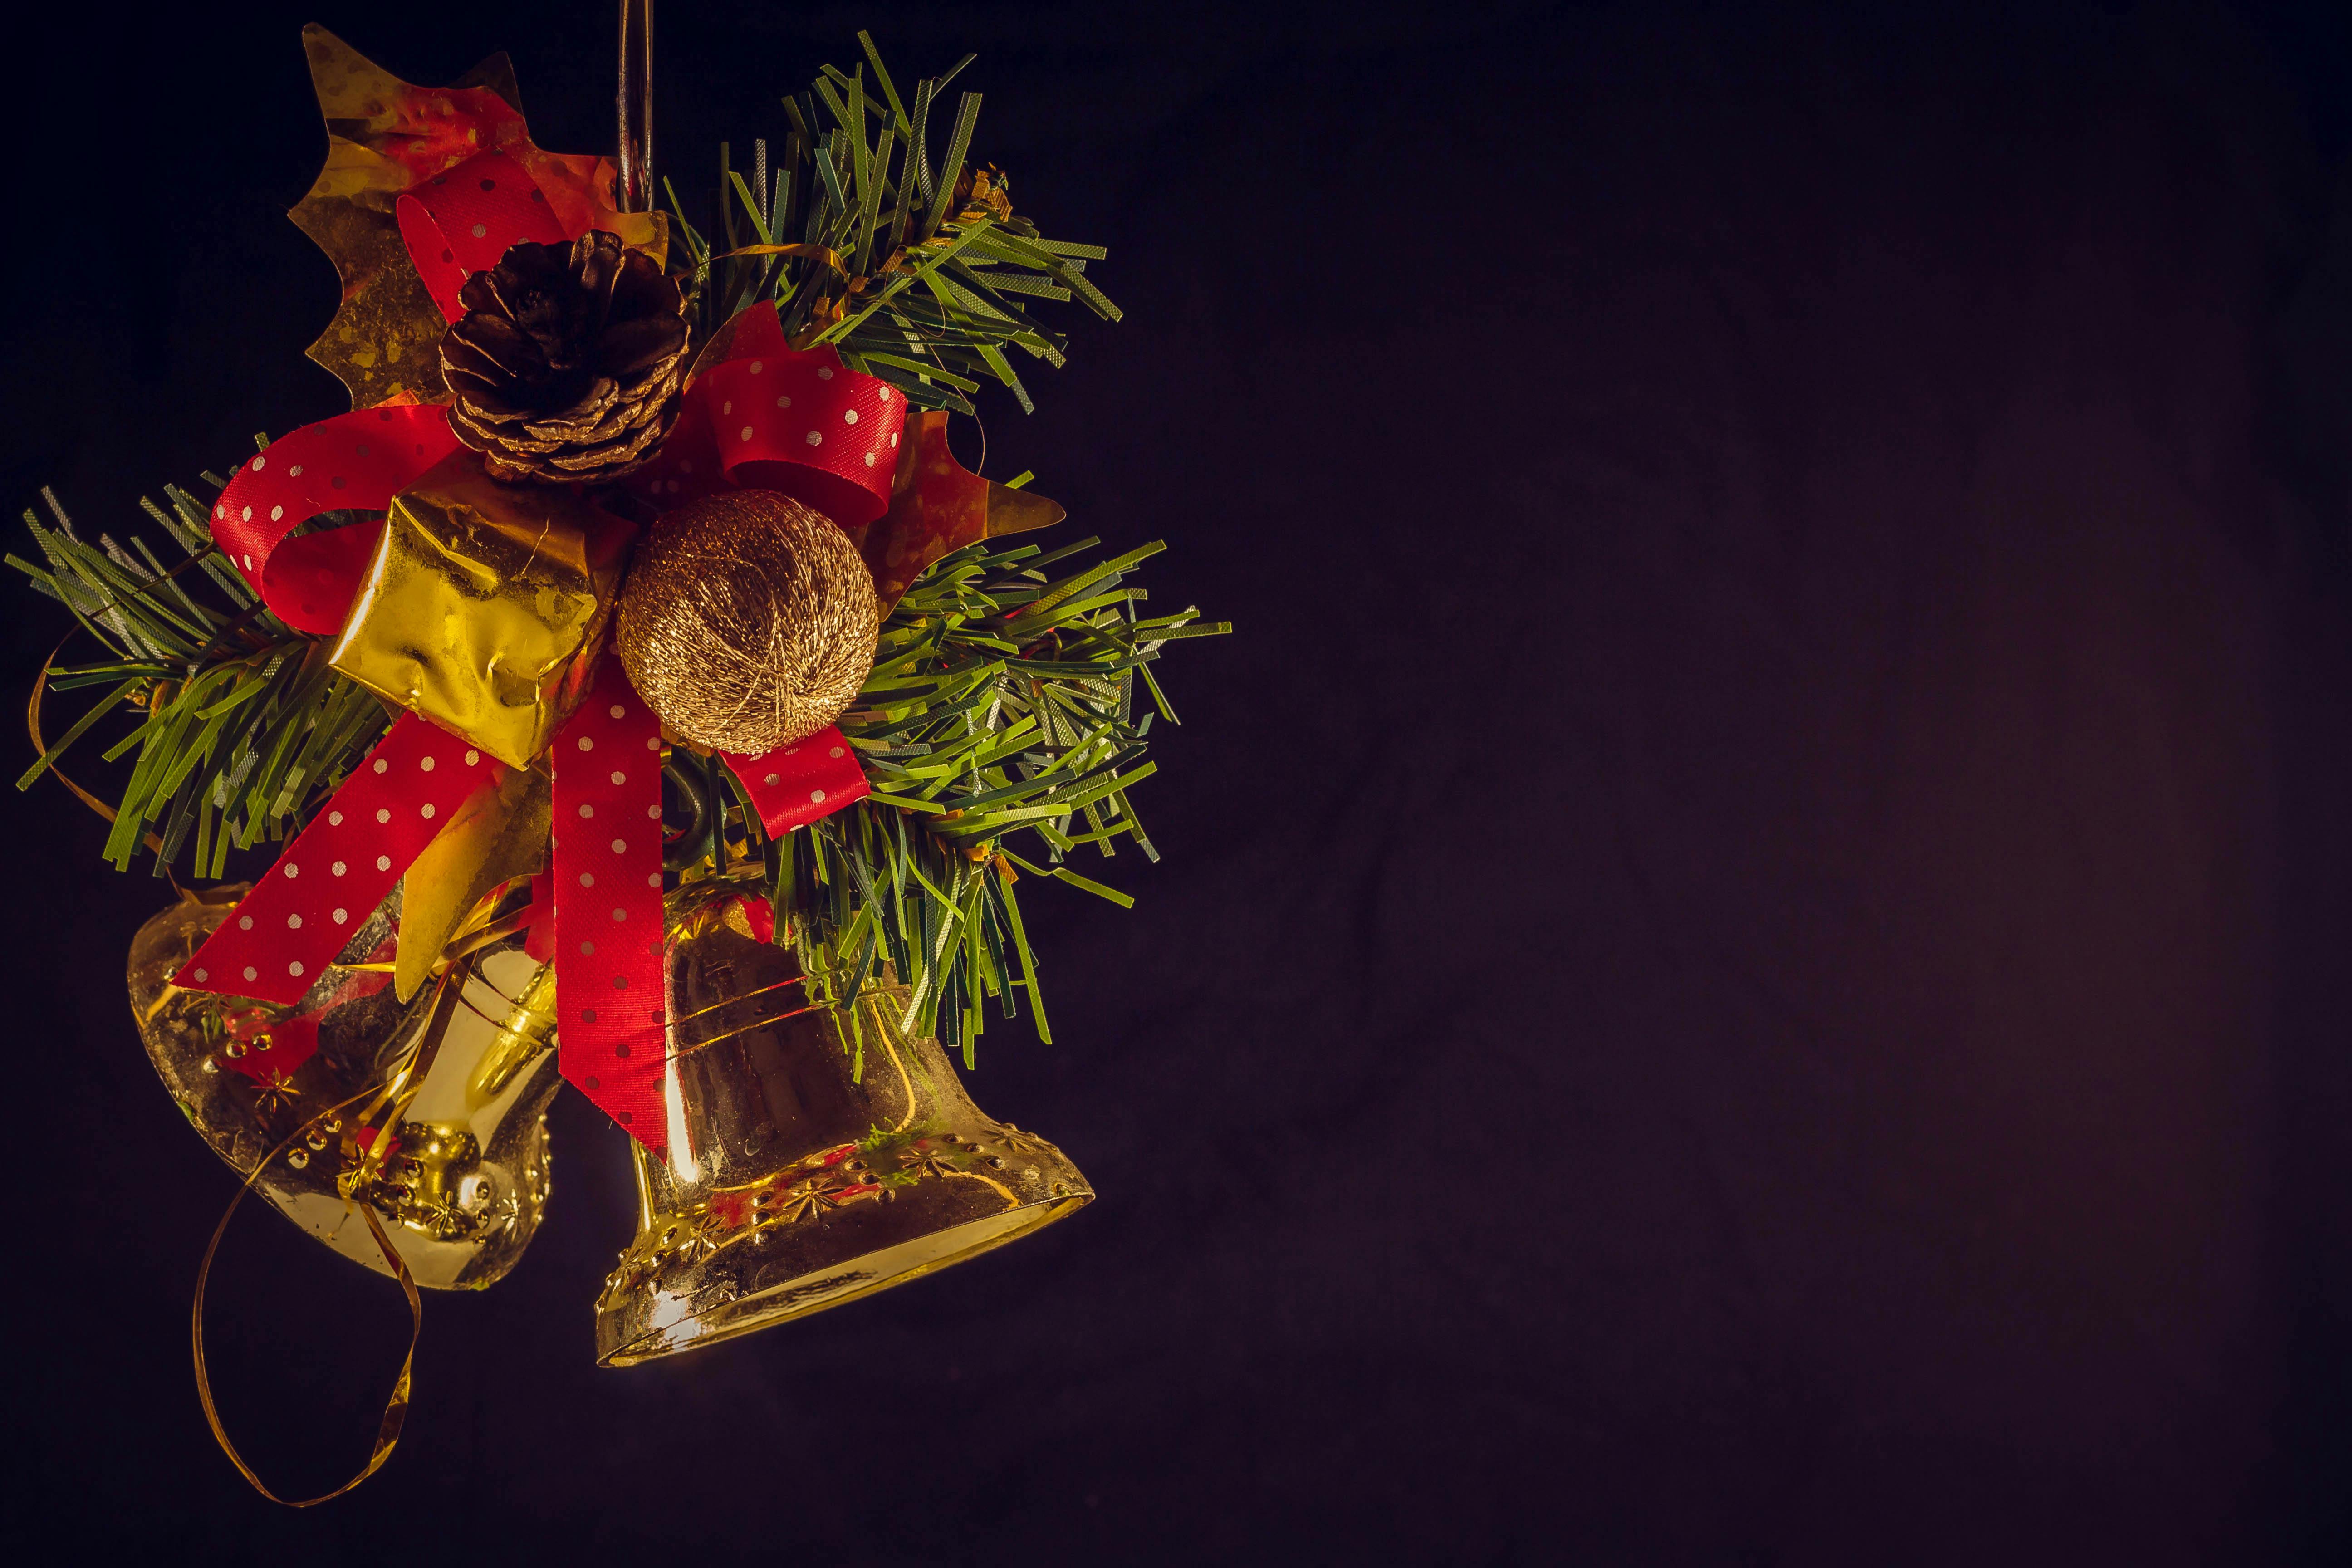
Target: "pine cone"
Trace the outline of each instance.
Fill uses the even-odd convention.
[[[618,478],[650,460],[679,414],[688,334],[679,287],[645,253],[625,250],[614,234],[593,229],[564,247],[525,242],[510,247],[497,267],[470,277],[458,296],[467,313],[449,327],[441,342],[442,367],[456,401],[449,420],[460,441],[483,455],[487,470],[499,480],[594,481]]]
[[[1009,195],[1009,184],[1002,171],[991,165],[979,169],[967,168],[960,177],[948,211],[969,220],[984,216],[1000,224],[1010,222],[1013,215]]]
[[[1014,214],[1009,195],[1009,182],[1003,173],[991,164],[976,168],[968,165],[961,172],[942,216],[942,221],[971,222],[984,216],[1001,225],[1011,223]],[[919,206],[908,215],[899,238],[902,245],[913,245],[921,240],[925,212]]]

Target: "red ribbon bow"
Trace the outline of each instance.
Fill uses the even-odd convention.
[[[742,310],[702,353],[677,426],[653,461],[625,482],[656,506],[671,506],[731,488],[771,489],[800,499],[850,531],[861,530],[888,511],[908,410],[903,395],[878,378],[847,370],[831,345],[801,352],[790,348],[772,301]]]
[[[664,971],[659,721],[613,657],[601,658],[588,698],[558,733],[552,751],[552,900],[535,890],[534,910],[551,909],[552,942],[536,926],[530,950],[557,963],[561,1072],[648,1148],[664,1150],[667,1011]],[[178,975],[182,987],[295,1005],[459,807],[503,776],[500,763],[412,713],[403,716]],[[771,306],[740,314],[690,384],[678,424],[657,459],[629,482],[657,506],[738,485],[782,490],[858,530],[887,510],[906,419],[903,397],[884,382],[845,369],[833,350],[793,351]],[[458,446],[440,405],[361,408],[293,431],[239,469],[214,509],[215,538],[280,619],[308,634],[339,632],[384,525],[367,522],[288,540],[290,531],[330,509],[377,510]],[[435,302],[455,321],[462,281],[523,240],[561,244],[573,237],[520,163],[486,152],[415,186],[397,203],[401,233]],[[778,836],[853,804],[871,789],[840,731],[831,728],[757,757],[726,756],[771,835]]]

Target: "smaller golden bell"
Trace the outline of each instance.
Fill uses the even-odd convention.
[[[853,1300],[974,1256],[1062,1217],[1093,1198],[1087,1181],[1054,1144],[983,1115],[970,1100],[935,1038],[907,1037],[896,1024],[904,990],[872,993],[856,1004],[864,1059],[841,1013],[807,1004],[793,950],[753,939],[737,905],[695,914],[670,935],[666,962],[669,992],[667,1152],[659,1155],[633,1142],[640,1199],[639,1231],[596,1303],[599,1364],[620,1367],[711,1343]]]
[[[170,907],[149,921],[134,939],[128,965],[131,1005],[150,1057],[173,1098],[213,1150],[242,1176],[268,1161],[253,1187],[283,1215],[337,1251],[383,1274],[392,1272],[357,1205],[373,1206],[418,1286],[445,1289],[485,1288],[511,1268],[536,1231],[549,1192],[545,1109],[557,1089],[552,974],[509,936],[458,961],[445,979],[401,1005],[389,984],[337,1002],[351,972],[332,970],[296,1010],[314,1009],[317,1048],[295,1061],[285,1026],[247,1003],[179,988],[169,981],[247,890],[238,884]],[[374,951],[397,927],[398,893],[361,924],[344,954]],[[381,1104],[392,1112],[389,1140],[367,1122],[367,1107]]]

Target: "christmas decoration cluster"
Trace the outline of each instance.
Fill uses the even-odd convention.
[[[901,94],[874,48],[784,102],[791,130],[698,197],[655,207],[628,120],[627,5],[619,159],[536,148],[503,56],[441,89],[406,84],[315,26],[303,38],[330,134],[327,168],[293,216],[337,263],[343,304],[310,353],[351,387],[352,411],[267,440],[206,494],[172,487],[124,538],[27,514],[36,559],[11,558],[100,650],[46,668],[31,706],[36,763],[110,821],[105,855],[120,868],[145,855],[181,894],[132,941],[128,980],[137,1026],[166,1089],[244,1185],[338,1252],[416,1289],[487,1287],[514,1265],[550,1202],[546,1106],[567,1083],[609,1115],[637,1163],[643,1210],[593,1311],[598,1361],[625,1366],[825,1309],[959,1261],[1072,1212],[1093,1190],[1055,1145],[977,1110],[960,1081],[992,1011],[1051,1037],[1016,884],[1050,881],[1128,904],[1070,862],[1126,845],[1157,859],[1132,802],[1152,721],[1174,721],[1151,667],[1170,642],[1224,631],[1191,610],[1146,616],[1133,574],[1157,543],[1087,562],[1091,538],[1049,549],[1024,536],[1063,521],[1054,502],[971,472],[950,450],[949,423],[985,389],[1030,408],[1014,355],[1057,368],[1068,341],[1030,312],[1071,303],[1118,319],[1087,271],[1101,248],[1047,238],[971,150],[980,98],[947,90],[970,60]],[[374,1450],[353,1486],[387,1458],[410,1396],[404,1363]],[[199,1279],[195,1369],[215,1436],[250,1482],[211,1400]],[[48,738],[44,708],[85,689],[99,699]],[[120,770],[103,799],[65,767]]]

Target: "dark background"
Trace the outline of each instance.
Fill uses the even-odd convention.
[[[972,1088],[983,1106],[1062,1142],[1103,1197],[1037,1238],[863,1305],[638,1371],[593,1369],[589,1305],[633,1223],[622,1137],[574,1095],[556,1110],[557,1204],[526,1261],[492,1292],[429,1300],[409,1432],[384,1472],[348,1500],[299,1515],[258,1501],[213,1447],[189,1385],[185,1310],[199,1247],[234,1184],[159,1089],[124,1012],[121,952],[166,888],[98,862],[102,827],[53,784],[0,797],[8,879],[7,1529],[79,1561],[560,1562],[596,1546],[644,1562],[2321,1563],[2352,1559],[2352,41],[2340,7],[1599,8],[669,4],[660,18],[658,147],[666,172],[705,184],[719,140],[782,132],[776,100],[872,27],[902,81],[979,50],[980,151],[1054,235],[1105,241],[1123,325],[1087,325],[1034,419],[995,407],[989,472],[1025,468],[1113,547],[1165,536],[1154,605],[1202,604],[1242,635],[1175,648],[1162,670],[1183,716],[1140,800],[1167,862],[1109,868],[1138,909],[1031,898],[1060,1044],[992,1030]],[[301,351],[333,311],[332,269],[285,218],[324,150],[297,32],[314,16],[410,80],[441,82],[504,47],[543,146],[610,147],[610,5],[64,7],[13,22],[4,499],[50,485],[88,526],[127,526],[135,499],[343,404]],[[395,1292],[255,1208],[231,1235],[213,1295],[215,1363],[232,1431],[289,1496],[356,1468],[405,1323]],[[6,619],[7,689],[23,689],[62,618],[24,593]]]

